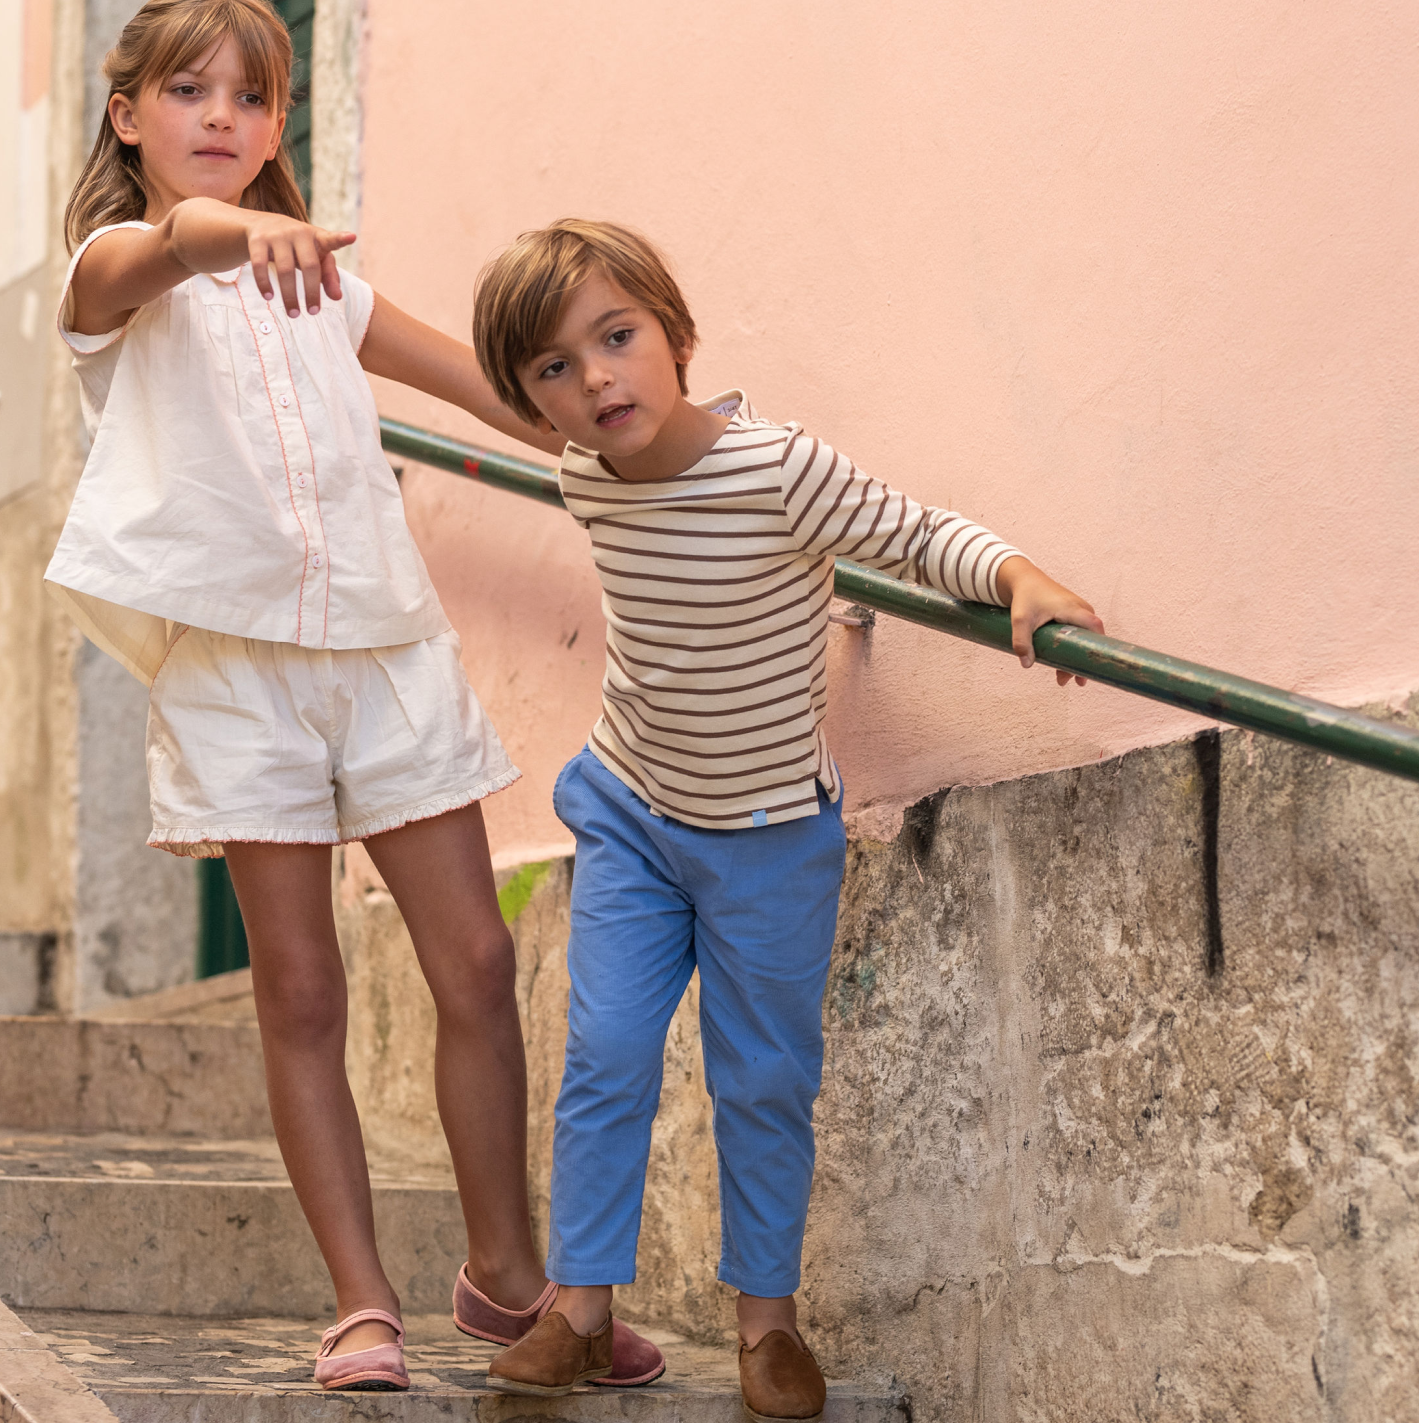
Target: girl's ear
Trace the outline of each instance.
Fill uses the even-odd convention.
[[[278,153],[287,119],[287,115],[283,113],[278,116],[271,144],[266,155],[265,161],[272,161]]]
[[[119,92],[110,97],[107,109],[109,120],[119,140],[128,146],[137,146],[140,140],[138,130],[134,118],[133,106],[128,97]]]

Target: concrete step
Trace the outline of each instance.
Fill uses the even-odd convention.
[[[321,1315],[335,1306],[329,1280],[271,1139],[223,1141],[117,1133],[0,1132],[0,1288],[13,1308],[125,1310],[139,1302],[153,1312],[186,1315]],[[370,1161],[377,1232],[386,1269],[407,1310],[421,1312],[444,1309],[467,1246],[464,1225],[450,1169],[439,1162],[418,1169],[374,1155]]]
[[[324,1321],[293,1318],[213,1319],[21,1309],[21,1318],[124,1423],[349,1423],[454,1423],[458,1420],[505,1423],[521,1418],[614,1423],[743,1423],[734,1350],[728,1341],[717,1347],[698,1346],[664,1330],[639,1325],[667,1354],[667,1374],[654,1385],[629,1391],[587,1387],[561,1399],[511,1398],[486,1389],[486,1366],[497,1349],[456,1332],[448,1310],[423,1315],[406,1312],[406,1355],[413,1385],[408,1393],[325,1393],[311,1381],[312,1361]],[[888,1391],[832,1382],[824,1423],[906,1423],[901,1405]]]
[[[96,1020],[117,1021],[256,1022],[251,969],[245,968],[119,1001],[87,1012],[82,1016]]]
[[[65,1132],[110,1131],[243,1139],[271,1135],[259,1038],[255,1022],[142,1022],[42,1017],[0,1017],[0,1127]]]

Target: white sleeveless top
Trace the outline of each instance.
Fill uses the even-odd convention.
[[[231,272],[194,276],[137,310],[123,328],[96,337],[70,331],[69,289],[80,256],[111,227],[94,232],[72,258],[61,301],[59,332],[75,353],[83,415],[93,445],[45,580],[86,634],[146,683],[163,660],[171,623],[310,648],[363,648],[407,643],[436,635],[450,626],[405,521],[400,491],[381,448],[374,399],[357,355],[374,309],[372,287],[342,271],[343,299],[294,319],[259,295],[249,264]]]

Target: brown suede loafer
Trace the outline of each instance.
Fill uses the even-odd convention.
[[[614,1326],[610,1316],[600,1330],[588,1336],[577,1335],[564,1315],[550,1311],[516,1343],[493,1358],[488,1371],[488,1387],[504,1392],[540,1396],[560,1396],[569,1393],[576,1385],[606,1377],[612,1372]]]
[[[812,1354],[799,1339],[782,1330],[773,1330],[764,1336],[752,1350],[740,1341],[739,1364],[741,1388],[745,1412],[757,1423],[781,1423],[785,1419],[797,1423],[814,1423],[821,1418],[826,1398],[826,1385],[822,1374]]]

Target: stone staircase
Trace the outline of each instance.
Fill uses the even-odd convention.
[[[282,1167],[267,1115],[260,1050],[246,973],[137,999],[120,1019],[111,1010],[89,1019],[0,1018],[0,1300],[0,1423],[179,1423],[323,1423],[327,1420],[620,1419],[659,1423],[739,1423],[741,1415],[732,1350],[642,1325],[668,1355],[665,1379],[634,1392],[588,1388],[562,1400],[511,1399],[485,1389],[485,1368],[494,1350],[455,1332],[447,1298],[463,1252],[463,1225],[448,1167],[370,1155],[376,1221],[387,1270],[404,1303],[413,1388],[406,1394],[322,1393],[310,1379],[319,1332],[333,1317],[333,1293]],[[828,1423],[896,1423],[897,1401],[880,1393],[834,1382],[828,1406]]]

